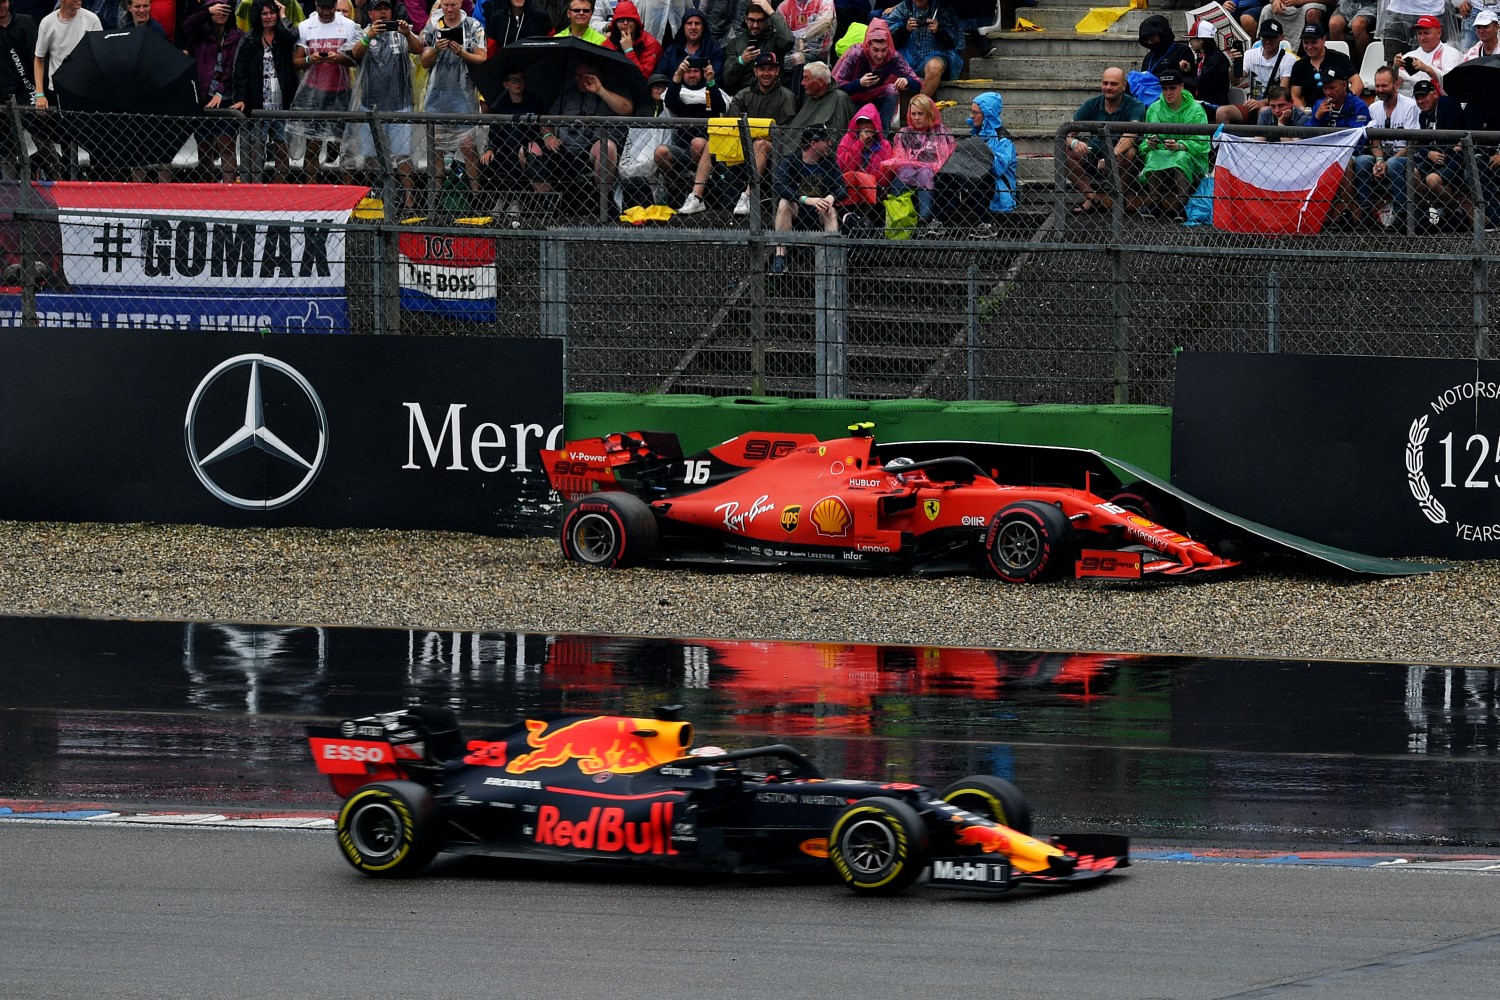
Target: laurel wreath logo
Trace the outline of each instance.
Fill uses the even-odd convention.
[[[1413,421],[1410,427],[1406,453],[1406,465],[1409,488],[1428,520],[1435,524],[1444,524],[1447,520],[1445,508],[1431,491],[1423,470],[1424,460],[1423,446],[1428,435],[1428,417],[1425,415]]]

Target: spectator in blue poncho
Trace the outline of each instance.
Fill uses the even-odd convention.
[[[1016,208],[1017,174],[1017,159],[1014,144],[1004,131],[1002,120],[1003,99],[998,92],[985,92],[977,95],[971,106],[971,134],[984,139],[992,152],[995,189],[989,208],[991,212],[1010,212]]]

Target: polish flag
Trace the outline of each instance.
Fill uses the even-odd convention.
[[[1359,128],[1293,141],[1266,143],[1227,134],[1219,135],[1214,176],[1213,226],[1224,231],[1269,235],[1320,233],[1354,153],[1364,142],[1365,129]]]

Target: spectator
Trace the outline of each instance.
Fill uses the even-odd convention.
[[[37,22],[30,16],[12,12],[12,0],[0,0],[0,48],[8,49],[8,56],[0,52],[0,102],[13,100],[16,104],[26,107],[32,104],[37,92],[34,72],[38,34]],[[0,149],[14,154],[14,144],[11,130],[6,129],[4,136],[0,136]]]
[[[1223,0],[1221,5],[1225,11],[1235,18],[1245,32],[1253,37],[1257,35],[1263,9],[1266,5],[1267,0]]]
[[[166,40],[170,40],[165,27],[152,16],[152,0],[129,0],[126,10],[127,17],[122,26],[131,29],[140,29],[149,30]],[[188,44],[184,41],[184,48]]]
[[[36,96],[35,107],[44,110],[56,100],[52,79],[57,68],[74,49],[86,32],[102,30],[102,24],[95,14],[82,8],[81,0],[59,0],[57,9],[42,18],[38,25],[33,61],[33,77],[44,89]]]
[[[834,79],[854,104],[874,103],[885,121],[894,123],[898,113],[901,94],[917,93],[921,87],[921,81],[895,48],[889,28],[883,20],[874,18],[867,30],[863,42],[850,47],[834,68]]]
[[[1357,203],[1367,220],[1379,218],[1385,228],[1393,228],[1406,213],[1406,169],[1408,164],[1406,144],[1403,140],[1372,140],[1367,152],[1354,156],[1353,163]],[[1413,130],[1420,128],[1420,112],[1414,99],[1400,93],[1400,83],[1394,69],[1382,65],[1375,73],[1374,86],[1377,99],[1370,107],[1370,127]],[[1389,214],[1376,213],[1374,203],[1376,188],[1389,185],[1391,210]]]
[[[1220,106],[1216,115],[1217,122],[1235,124],[1255,121],[1267,106],[1266,95],[1272,85],[1290,88],[1290,73],[1298,58],[1285,43],[1281,22],[1269,17],[1258,26],[1260,44],[1235,60],[1231,79],[1234,86],[1240,87],[1246,91],[1247,100],[1239,104]]]
[[[835,24],[831,35],[835,43],[845,35],[851,25],[855,23],[867,24],[872,17],[871,0],[834,0],[835,14]]]
[[[722,45],[708,33],[708,22],[702,11],[695,8],[686,11],[682,18],[680,31],[674,38],[671,44],[665,47],[659,66],[666,67],[676,66],[689,55],[699,56],[707,60],[714,70],[716,79],[722,78],[725,54]]]
[[[235,10],[235,21],[247,37],[260,29],[254,18],[254,8],[258,7],[260,0],[238,0]],[[287,0],[280,14],[294,28],[307,18],[299,0]]]
[[[1363,85],[1349,58],[1340,52],[1328,50],[1326,46],[1326,32],[1322,25],[1308,24],[1302,31],[1302,49],[1303,57],[1294,64],[1290,75],[1293,100],[1300,105],[1310,108],[1321,99],[1326,69],[1335,68],[1353,91],[1362,91]]]
[[[294,55],[294,65],[306,71],[290,106],[293,111],[348,111],[352,83],[350,69],[355,65],[351,53],[360,32],[354,21],[336,13],[334,0],[317,0],[315,15],[298,25],[299,42]],[[310,183],[316,181],[321,169],[323,143],[339,139],[342,125],[338,121],[294,120],[287,124],[288,135],[301,135],[307,140],[304,171]]]
[[[182,24],[182,42],[195,62],[199,95],[206,109],[226,107],[234,92],[234,74],[235,56],[244,34],[233,22],[231,9],[227,0],[222,0],[189,16]],[[210,119],[194,128],[201,159],[209,150],[218,156],[223,183],[232,183],[237,179],[236,126],[232,120]],[[132,14],[144,0],[132,0]]]
[[[727,45],[728,41],[742,23],[748,5],[747,0],[704,0],[699,6],[705,16],[709,35],[722,45]]]
[[[1184,73],[1190,72],[1197,61],[1195,55],[1189,46],[1177,42],[1169,22],[1165,16],[1153,13],[1144,19],[1138,31],[1138,43],[1148,50],[1140,66],[1141,71],[1157,75],[1163,70],[1170,67]]]
[[[429,70],[423,110],[430,113],[478,115],[480,110],[477,93],[467,67],[484,63],[487,57],[484,30],[479,21],[463,12],[460,0],[440,0],[441,14],[434,16],[422,34],[421,66]],[[460,154],[464,161],[466,176],[471,192],[477,195],[481,188],[477,146],[477,125],[470,123],[441,123],[433,131],[433,141],[437,151]]]
[[[932,224],[934,201],[933,193],[936,175],[953,151],[957,141],[943,124],[933,101],[925,95],[918,95],[911,100],[907,111],[906,125],[897,132],[892,142],[892,152],[884,167],[890,192],[895,195],[911,189],[919,220],[925,224]]]
[[[1311,110],[1292,101],[1289,89],[1279,85],[1274,85],[1266,91],[1266,107],[1261,110],[1255,124],[1263,126],[1277,126],[1285,128],[1298,127],[1309,127],[1313,124]],[[1282,141],[1278,136],[1265,137],[1265,141],[1277,142]]]
[[[1187,199],[1208,170],[1210,145],[1207,135],[1154,135],[1145,135],[1141,143],[1146,156],[1139,175],[1147,190],[1139,213],[1144,216],[1159,214],[1168,218],[1183,219]],[[1184,90],[1184,76],[1178,69],[1166,69],[1159,76],[1163,95],[1147,108],[1147,123],[1206,124],[1208,119],[1201,105]]]
[[[921,94],[934,98],[942,81],[957,79],[963,68],[962,52],[964,36],[952,7],[945,4],[934,8],[933,0],[903,0],[884,16],[902,57],[922,77]]]
[[[614,186],[619,154],[619,137],[616,130],[593,125],[564,124],[559,126],[542,126],[539,142],[529,147],[527,171],[537,192],[548,192],[565,180],[590,174],[601,188],[607,190]],[[575,64],[573,86],[562,91],[547,112],[548,116],[572,117],[630,116],[635,110],[628,95],[615,93],[602,85],[596,64],[583,60]],[[580,5],[580,0],[573,0],[569,14]]]
[[[300,83],[293,60],[299,37],[285,17],[286,8],[277,0],[257,0],[250,15],[258,27],[244,36],[235,58],[233,80],[233,108],[243,112],[260,110],[273,111],[284,110],[293,100]],[[284,120],[259,120],[252,123],[252,149],[270,144],[272,155],[274,183],[285,183],[290,165]]]
[[[803,67],[802,82],[803,96],[801,105],[785,128],[788,143],[800,143],[801,130],[814,125],[822,125],[830,129],[837,128],[854,116],[855,108],[848,94],[833,85],[833,75],[826,63],[808,63]]]
[[[1350,92],[1349,79],[1341,67],[1327,64],[1322,71],[1324,98],[1313,107],[1314,124],[1321,127],[1355,128],[1369,125],[1371,115],[1368,107],[1361,99]]]
[[[590,20],[595,8],[585,0],[569,0],[565,9],[567,20],[566,25],[554,31],[553,35],[569,34],[578,39],[602,46],[604,46],[607,40],[605,35],[591,25]]]
[[[1404,83],[1413,83],[1425,79],[1433,79],[1441,89],[1442,76],[1454,66],[1464,60],[1464,56],[1457,48],[1442,41],[1442,23],[1437,17],[1425,15],[1416,19],[1413,29],[1418,42],[1417,47],[1405,53],[1399,60],[1400,80]]]
[[[744,15],[743,28],[725,43],[725,67],[723,84],[730,92],[736,92],[750,82],[756,57],[763,51],[773,52],[778,58],[778,63],[783,64],[794,43],[791,32],[782,16],[774,12],[770,0],[751,0]]]
[[[1196,23],[1190,44],[1195,56],[1193,67],[1185,73],[1185,84],[1204,108],[1206,114],[1215,115],[1219,107],[1227,103],[1231,66],[1229,58],[1219,49],[1216,31],[1211,22],[1201,20]]]
[[[619,0],[607,32],[606,47],[622,52],[638,67],[645,78],[655,73],[662,51],[662,46],[654,36],[644,30],[640,14],[632,0]]]
[[[727,100],[715,82],[712,66],[700,56],[687,56],[677,65],[665,94],[664,103],[672,118],[704,121],[726,113]],[[658,146],[655,155],[658,174],[664,178],[672,178],[681,166],[691,163],[695,169],[693,185],[678,214],[696,214],[707,208],[703,197],[708,176],[712,168],[712,158],[707,155],[708,136],[705,127],[685,127],[679,124],[675,128],[672,144]]]
[[[1461,143],[1423,143],[1412,153],[1412,169],[1416,171],[1417,196],[1427,205],[1426,219],[1430,225],[1441,225],[1449,208],[1462,204],[1467,210],[1470,206],[1463,147]],[[1419,128],[1425,130],[1463,130],[1469,126],[1468,116],[1459,100],[1440,93],[1432,80],[1417,82],[1413,88],[1413,96],[1419,110]]]
[[[411,56],[421,56],[425,48],[421,38],[407,22],[393,19],[393,0],[369,0],[370,22],[352,50],[352,56],[359,65],[351,102],[351,112],[411,112],[414,105],[414,86]],[[402,122],[388,122],[380,125],[385,150],[404,190],[407,209],[415,208],[410,125]],[[356,122],[350,124],[345,134],[343,163],[347,174],[357,162],[369,170],[374,166],[378,152],[371,125]]]
[[[1447,28],[1442,33],[1450,37],[1457,36],[1457,20],[1451,16],[1447,0],[1385,0],[1378,17],[1377,32],[1384,48],[1384,62],[1392,64],[1398,54],[1414,48],[1417,42],[1414,32],[1416,22],[1423,16],[1431,16],[1439,20]]]
[[[1488,8],[1475,15],[1472,28],[1478,40],[1463,54],[1465,61],[1488,55],[1496,55],[1500,50],[1500,14]]]
[[[1364,0],[1340,0],[1328,19],[1327,26],[1330,38],[1350,44],[1352,62],[1357,66],[1362,66],[1365,51],[1374,39],[1374,31],[1377,18],[1377,6]]]
[[[1480,13],[1487,10],[1500,16],[1500,0],[1461,0],[1453,6],[1461,21],[1461,36],[1457,47],[1464,51],[1472,47],[1478,42],[1478,35],[1474,28],[1474,23]]]
[[[1083,202],[1074,208],[1074,215],[1113,207],[1113,195],[1097,192],[1096,183],[1111,181],[1106,136],[1103,132],[1073,133],[1066,141],[1066,168],[1070,182],[1083,196]],[[1084,102],[1073,116],[1074,121],[1101,122],[1145,121],[1147,108],[1127,91],[1125,71],[1119,67],[1109,67],[1102,75],[1099,95]],[[1132,181],[1139,165],[1136,136],[1122,135],[1112,144],[1117,173],[1116,180],[1122,190]]]
[[[988,208],[992,212],[1012,212],[1017,205],[1017,158],[1013,142],[1005,132],[1002,119],[1003,99],[998,92],[985,92],[978,95],[971,104],[970,115],[971,134],[983,139],[990,149],[993,161],[994,191]]]
[[[679,28],[684,8],[684,0],[632,0],[641,29],[660,41],[670,29],[673,33]],[[591,20],[591,27],[608,36],[611,23],[618,14],[620,0],[596,0]]]
[[[532,5],[530,0],[487,0],[482,8],[486,37],[487,50],[491,55],[499,48],[525,38],[549,36],[552,32],[551,18],[545,11]]]
[[[884,136],[878,112],[873,105],[867,104],[860,109],[848,124],[848,130],[839,141],[835,158],[844,181],[849,202],[856,205],[875,205],[878,200],[879,179],[883,174],[884,165],[892,156],[892,145]]]
[[[537,126],[523,120],[542,113],[546,109],[538,108],[527,93],[524,72],[517,70],[508,73],[503,80],[503,92],[486,101],[487,114],[500,121],[489,126],[487,148],[481,156],[481,186],[487,192],[517,191],[526,175],[529,146],[540,138]],[[505,208],[509,215],[520,215],[520,203],[512,198]]]
[[[757,59],[754,68],[754,83],[735,94],[730,109],[731,114],[742,114],[751,119],[769,119],[777,126],[788,124],[796,114],[796,101],[790,90],[781,83],[779,67],[774,52],[763,52]],[[764,177],[768,167],[774,141],[769,137],[752,139],[752,164],[757,176]],[[746,216],[750,215],[752,192],[751,184],[747,182],[734,208],[735,216]],[[827,72],[826,64],[819,63],[815,64]],[[807,67],[804,67],[803,78],[808,78]],[[700,173],[704,169],[700,162]]]
[[[1323,38],[1327,36],[1327,27],[1324,21],[1328,8],[1326,4],[1312,0],[1270,0],[1261,11],[1260,19],[1275,18],[1281,22],[1288,37],[1300,37],[1305,28],[1316,25],[1323,29]]]
[[[799,152],[788,154],[779,161],[775,172],[774,191],[778,199],[773,228],[781,232],[790,231],[793,227],[821,229],[824,233],[837,233],[839,221],[837,206],[846,194],[843,179],[831,154],[833,149],[832,132],[825,126],[816,125],[806,128],[801,135]],[[772,264],[772,273],[779,274],[786,270],[786,245],[777,245]]]
[[[792,50],[786,55],[785,66],[789,78],[809,61],[827,61],[832,50],[836,11],[834,0],[783,0],[775,9],[790,29],[794,40]]]

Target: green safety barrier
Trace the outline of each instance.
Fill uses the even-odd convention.
[[[975,440],[1085,448],[1128,462],[1164,479],[1170,479],[1171,409],[1163,406],[1051,404],[1022,406],[1010,401],[946,402],[926,399],[844,400],[742,396],[716,397],[699,394],[638,395],[600,392],[568,394],[565,401],[565,434],[568,439],[600,436],[611,432],[641,429],[676,433],[687,455],[750,431],[813,433],[822,439],[843,436],[852,422],[874,421],[877,440]]]

